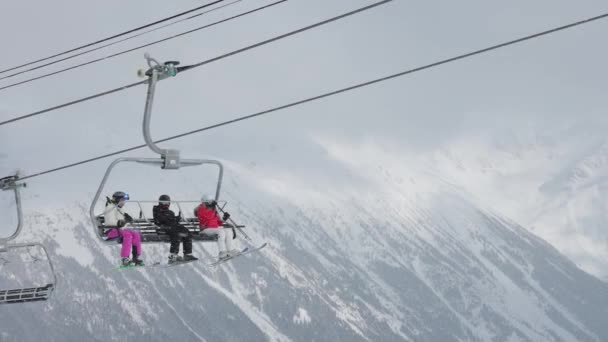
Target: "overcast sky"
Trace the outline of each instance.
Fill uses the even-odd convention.
[[[312,142],[321,136],[353,143],[369,140],[387,141],[417,153],[479,132],[561,125],[579,121],[590,127],[605,123],[608,48],[604,44],[608,27],[607,19],[486,54],[241,123],[167,143],[162,146],[180,148],[184,158],[224,158],[246,164],[272,164],[279,168],[314,171],[310,164],[323,151]],[[158,85],[152,125],[154,138],[165,137],[421,65],[607,12],[607,1],[525,0],[501,1],[414,1],[396,0],[391,3],[299,35],[188,72]],[[136,70],[146,65],[142,54],[147,51],[160,60],[180,60],[184,64],[195,63],[371,3],[363,0],[292,0],[271,9],[158,45],[24,85],[0,91],[0,121],[137,81]],[[18,168],[30,174],[142,143],[141,122],[146,89],[142,86],[0,128],[0,175],[6,175]],[[99,3],[72,0],[40,1],[7,1],[0,14],[2,56],[0,70],[95,40],[201,5],[203,1],[127,1],[109,0]],[[107,159],[31,180],[25,195],[27,208],[78,200],[88,204],[110,160]],[[270,1],[244,0],[238,4],[50,68],[47,72],[196,27],[264,4]],[[0,82],[2,86],[40,73],[31,73]],[[149,151],[142,150],[129,156],[153,156]]]

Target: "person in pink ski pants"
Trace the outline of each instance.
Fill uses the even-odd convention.
[[[108,239],[122,237],[122,246],[120,255],[122,260],[122,266],[128,266],[132,264],[139,266],[144,266],[144,262],[140,257],[142,253],[140,233],[134,230],[122,228],[128,223],[133,221],[132,217],[121,209],[129,198],[128,194],[118,190],[107,203],[104,213],[105,225],[116,228],[110,230],[107,234]],[[130,253],[133,253],[133,259],[129,260]]]

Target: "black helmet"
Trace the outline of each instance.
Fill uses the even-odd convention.
[[[171,199],[169,195],[164,194],[159,197],[159,204],[169,204],[169,203]]]
[[[122,191],[116,191],[112,196],[113,201],[116,203],[120,202],[122,200],[129,200],[129,195],[126,193]]]

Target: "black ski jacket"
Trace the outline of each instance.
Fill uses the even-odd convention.
[[[161,205],[157,205],[153,207],[153,213],[154,223],[159,226],[174,226],[179,225],[179,219],[171,209],[165,208]]]

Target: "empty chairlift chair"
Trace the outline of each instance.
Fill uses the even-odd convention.
[[[18,285],[8,288],[4,288],[0,287],[0,304],[22,303],[38,301],[44,301],[50,298],[56,284],[56,277],[53,266],[46,249],[41,243],[10,243],[20,234],[23,223],[23,218],[19,188],[25,187],[25,183],[17,183],[19,176],[11,176],[0,179],[0,189],[4,191],[13,191],[16,203],[18,220],[17,227],[13,234],[9,237],[0,239],[0,277],[4,282],[14,272],[13,276],[18,279],[23,274],[21,266],[34,264],[42,265],[46,271],[48,279],[34,286],[23,286],[23,281],[17,281]],[[35,272],[29,272],[38,274],[45,273],[38,270]],[[9,270],[12,265],[17,267],[11,270]],[[32,251],[37,252],[37,255],[32,255]]]

